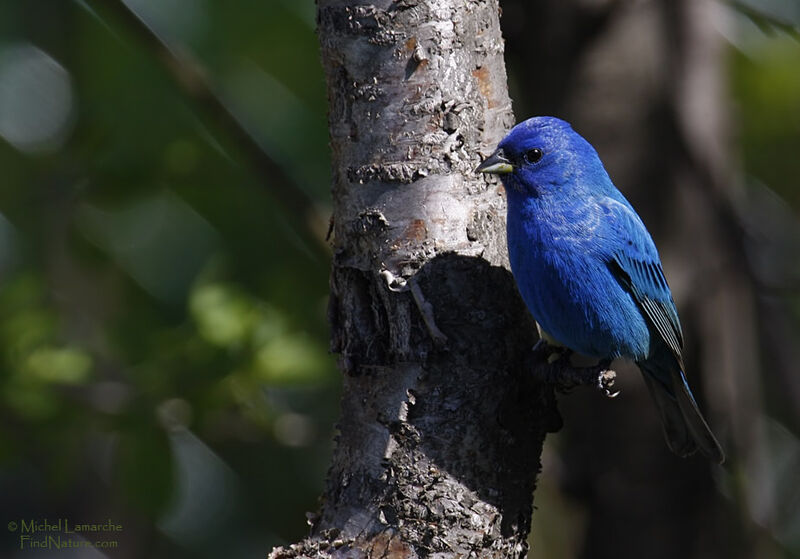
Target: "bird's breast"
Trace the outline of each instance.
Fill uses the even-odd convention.
[[[513,274],[523,299],[534,317],[544,330],[575,351],[595,357],[635,356],[648,352],[649,332],[641,312],[632,298],[612,276],[605,261],[592,242],[592,222],[570,227],[569,218],[562,213],[558,219],[551,219],[544,213],[537,215],[515,213],[509,208],[507,228],[509,256]]]

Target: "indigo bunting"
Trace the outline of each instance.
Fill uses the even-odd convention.
[[[593,147],[564,121],[553,117],[535,117],[516,125],[500,143],[497,150],[478,167],[477,171],[499,175],[507,191],[507,240],[511,268],[521,296],[542,330],[543,337],[578,353],[608,361],[621,356],[637,363],[658,409],[669,448],[682,457],[699,450],[716,463],[724,462],[724,453],[699,410],[684,376],[682,357],[683,337],[678,316],[653,240],[638,214],[613,184]]]

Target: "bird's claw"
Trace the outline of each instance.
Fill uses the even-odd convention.
[[[594,383],[609,398],[614,398],[619,395],[620,390],[612,391],[616,378],[616,372],[610,368],[611,359],[603,359],[596,365],[589,367],[573,367],[570,362],[573,351],[567,347],[549,345],[544,339],[540,339],[531,350],[535,355],[535,360],[544,368],[543,375],[549,382],[553,384],[558,392],[566,394],[581,385],[590,385]]]
[[[598,388],[603,391],[606,397],[611,398],[615,398],[620,394],[621,390],[612,391],[616,378],[616,372],[610,369],[606,369],[601,371],[598,377]]]

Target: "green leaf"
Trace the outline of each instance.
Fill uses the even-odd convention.
[[[63,348],[47,347],[41,347],[34,350],[26,357],[24,369],[27,376],[47,382],[67,384],[83,384],[88,380],[92,367],[92,359],[88,353],[80,349],[72,347]]]

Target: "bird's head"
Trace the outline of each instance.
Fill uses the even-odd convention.
[[[516,125],[500,143],[496,151],[479,166],[475,171],[499,175],[506,187],[528,197],[581,195],[576,191],[586,185],[597,185],[609,180],[596,152],[589,143],[572,129],[569,123],[554,117],[534,117]]]

